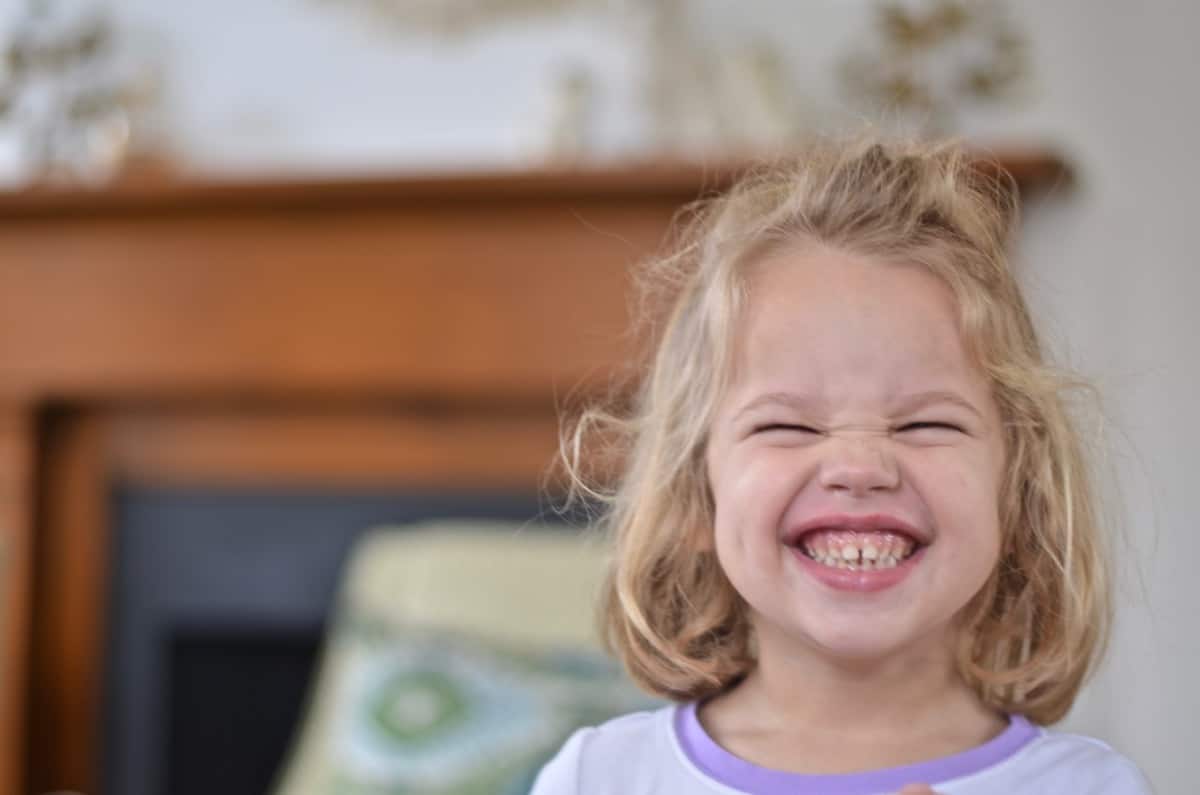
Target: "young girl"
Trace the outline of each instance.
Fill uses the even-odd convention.
[[[958,145],[815,143],[794,166],[768,168],[708,205],[677,253],[655,264],[665,290],[654,357],[629,415],[585,414],[566,456],[578,486],[585,486],[580,463],[591,434],[619,448],[623,467],[604,519],[616,545],[603,611],[608,640],[638,684],[677,704],[577,731],[541,773],[533,795],[686,795],[690,793],[865,795],[896,792],[991,795],[1148,793],[1149,787],[1134,765],[1099,741],[1041,729],[1065,716],[1104,643],[1109,615],[1106,562],[1084,458],[1061,395],[1072,383],[1048,366],[1004,252],[1015,213],[1013,186],[985,176]]]

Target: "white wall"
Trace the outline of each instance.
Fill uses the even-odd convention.
[[[1200,268],[1194,243],[1200,163],[1194,148],[1200,113],[1193,82],[1200,71],[1193,33],[1200,28],[1200,4],[1189,2],[1097,3],[1086,0],[1018,0],[1013,4],[1030,32],[1038,80],[1028,101],[1019,109],[972,114],[963,128],[979,140],[1050,141],[1066,150],[1081,174],[1076,191],[1031,206],[1021,244],[1022,270],[1031,299],[1056,350],[1103,386],[1117,433],[1114,462],[1125,501],[1128,544],[1122,551],[1123,579],[1119,630],[1108,664],[1066,724],[1103,737],[1139,761],[1162,793],[1186,792],[1194,778],[1191,754],[1200,707],[1200,638],[1198,634],[1200,539],[1188,500],[1198,474],[1200,383]],[[490,36],[436,45],[425,38],[388,33],[330,0],[209,0],[203,3],[112,0],[124,25],[159,43],[170,100],[165,117],[179,156],[202,170],[348,170],[520,164],[532,155],[550,67],[569,62],[586,64],[597,73],[599,111],[593,133],[598,156],[636,152],[646,136],[632,84],[639,62],[621,25],[601,15],[581,12],[559,21],[510,26]],[[844,119],[831,78],[832,59],[864,31],[866,0],[704,2],[696,2],[698,30],[716,47],[740,36],[767,35],[785,47],[811,119]],[[0,0],[0,8],[11,14],[16,0]]]
[[[562,15],[505,24],[486,34],[440,39],[390,26],[363,10],[371,0],[207,0],[203,3],[165,3],[160,0],[106,0],[127,39],[157,70],[167,91],[163,117],[170,142],[183,164],[209,172],[376,170],[380,168],[430,170],[468,166],[518,166],[537,160],[544,119],[556,75],[566,66],[587,68],[596,79],[596,106],[589,132],[597,160],[644,152],[648,126],[635,85],[644,60],[632,41],[636,27],[630,15],[612,9],[642,0],[578,0],[576,9]],[[862,29],[864,0],[822,0],[806,3],[802,22],[794,27],[779,27],[774,20],[796,14],[787,0],[758,0],[747,5],[705,0],[689,22],[709,47],[729,49],[757,35],[778,40],[795,71],[808,114],[825,120],[839,113],[827,76],[833,56]],[[0,34],[11,25],[26,0],[0,0]],[[57,0],[68,17],[74,9],[94,7],[103,0]],[[758,15],[737,10],[749,6],[762,10]]]
[[[1042,99],[1014,128],[1046,131],[1070,146],[1083,178],[1081,188],[1056,206],[1031,208],[1022,246],[1032,299],[1074,362],[1101,381],[1118,433],[1115,458],[1127,507],[1126,574],[1139,569],[1140,577],[1128,576],[1122,587],[1118,632],[1108,668],[1091,687],[1073,722],[1106,737],[1141,763],[1161,793],[1193,792],[1195,720],[1200,711],[1200,618],[1200,585],[1190,565],[1200,554],[1200,536],[1189,500],[1199,475],[1200,426],[1195,419],[1200,400],[1200,269],[1194,235],[1200,167],[1195,148],[1200,109],[1194,84],[1200,63],[1192,34],[1200,24],[1200,5],[1188,2],[1106,3],[1021,1],[1034,37],[1044,85]]]

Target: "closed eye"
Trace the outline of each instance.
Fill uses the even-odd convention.
[[[772,423],[755,427],[753,432],[758,433],[776,431],[789,431],[803,433],[810,433],[815,434],[820,432],[810,427],[796,424]]]
[[[914,431],[930,429],[955,431],[960,433],[965,432],[963,428],[955,424],[946,422],[936,421],[925,421],[921,422],[915,422],[904,425],[896,429],[899,432]]]

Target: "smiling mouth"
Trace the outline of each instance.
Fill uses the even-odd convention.
[[[808,531],[792,545],[810,559],[829,568],[857,571],[866,571],[895,568],[925,546],[906,534],[890,530],[854,531],[832,528]]]

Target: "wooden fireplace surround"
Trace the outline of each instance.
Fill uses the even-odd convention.
[[[0,197],[0,792],[99,791],[100,691],[105,625],[109,489],[115,483],[182,485],[295,485],[537,488],[557,446],[557,411],[569,397],[596,396],[626,364],[631,348],[621,334],[627,319],[628,265],[659,248],[675,211],[700,194],[725,187],[736,169],[663,166],[624,170],[313,182],[218,183],[189,181],[119,184],[97,191],[29,191]],[[1024,190],[1060,181],[1066,172],[1057,157],[1025,152],[999,156]]]

